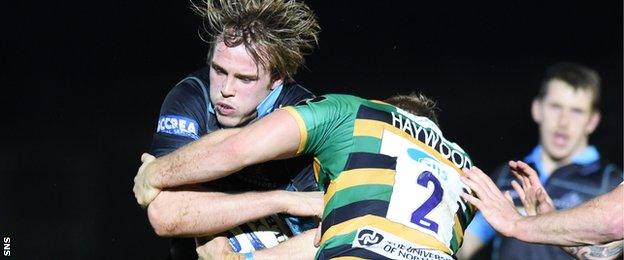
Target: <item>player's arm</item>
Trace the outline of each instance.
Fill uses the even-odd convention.
[[[206,136],[168,155],[156,160],[146,168],[146,174],[150,183],[156,188],[164,188],[209,181],[223,177],[240,170],[245,167],[250,165],[275,159],[286,158],[294,156],[299,146],[300,135],[298,126],[296,121],[288,112],[281,110],[273,113],[255,123],[242,128],[234,129],[220,130]]]
[[[602,245],[581,246],[571,247],[562,247],[562,249],[572,256],[578,259],[597,259],[603,260],[621,258],[624,245],[624,240],[620,240]]]
[[[191,189],[183,188],[162,191],[148,207],[149,220],[157,234],[161,236],[186,236],[199,237],[219,233],[241,224],[273,214],[282,212],[294,215],[305,216],[320,215],[323,208],[322,192],[293,192],[280,190],[264,192],[248,192],[236,194],[232,194],[210,191],[201,187]]]
[[[314,245],[314,242],[316,230],[309,230],[299,235],[294,237],[274,247],[260,250],[251,253],[254,259],[258,260],[269,259],[274,259],[278,260],[283,259],[313,259],[316,253],[317,249]],[[218,237],[209,242],[204,245],[197,248],[197,252],[200,259],[246,259],[244,254],[236,253],[232,251],[227,238],[222,237]]]
[[[235,129],[220,130],[205,136],[161,158],[146,160],[140,168],[135,180],[134,193],[140,205],[148,205],[158,193],[160,189],[208,181],[224,177],[249,165],[274,159],[286,158],[294,156],[299,146],[300,136],[299,127],[293,116],[283,110],[279,110],[256,122],[243,128]]]
[[[516,211],[510,197],[504,196],[487,175],[474,166],[472,170],[465,169],[466,176],[461,179],[477,194],[478,198],[465,193],[461,196],[477,207],[492,226],[503,235],[516,238],[525,242],[559,245],[565,246],[594,245],[620,240],[624,238],[624,206],[621,199],[624,195],[624,186],[621,185],[614,190],[573,208],[556,212],[550,212],[542,215],[526,217],[522,217]]]

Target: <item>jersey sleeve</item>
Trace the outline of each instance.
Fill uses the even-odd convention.
[[[348,120],[354,117],[354,111],[349,102],[345,102],[338,97],[331,95],[322,96],[306,101],[302,104],[295,106],[285,108],[296,120],[299,126],[301,138],[297,154],[319,154],[324,152],[328,152],[328,144],[332,144],[331,147],[336,148],[343,147],[339,143],[352,142],[351,133],[352,129],[345,128],[343,123]]]
[[[199,79],[189,77],[177,84],[168,94],[162,104],[157,124],[150,149],[150,153],[157,157],[165,155],[197,139],[206,132],[206,121],[208,93]]]

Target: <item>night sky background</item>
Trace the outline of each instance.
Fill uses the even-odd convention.
[[[157,237],[150,228],[144,210],[136,205],[131,189],[141,153],[148,149],[157,121],[160,105],[170,88],[187,74],[204,65],[208,45],[199,39],[200,19],[190,10],[188,1],[11,1],[3,4],[2,43],[1,104],[5,106],[0,151],[0,236],[11,236],[11,253],[14,259],[165,259],[169,241]],[[603,119],[591,140],[608,159],[622,167],[623,34],[622,1],[510,1],[307,1],[320,19],[322,29],[319,46],[307,59],[306,66],[295,78],[315,93],[347,93],[369,98],[382,99],[397,93],[421,92],[438,100],[441,125],[446,137],[460,143],[482,169],[490,170],[509,159],[523,157],[537,144],[537,129],[530,116],[530,103],[537,91],[545,67],[558,61],[576,61],[596,69],[603,78]]]

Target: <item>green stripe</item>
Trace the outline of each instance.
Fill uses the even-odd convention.
[[[333,210],[340,207],[359,201],[364,200],[371,200],[375,199],[388,201],[389,203],[392,194],[393,186],[389,185],[379,184],[367,184],[350,187],[339,191],[334,194],[334,195],[325,206],[323,217],[323,219]]]
[[[352,244],[353,240],[355,239],[355,235],[357,231],[353,231],[348,233],[340,235],[335,236],[329,239],[325,242],[319,247],[319,252],[326,249],[330,249],[339,246]]]
[[[381,144],[381,139],[379,139],[374,137],[366,136],[356,136],[355,139],[354,147],[353,152],[359,152],[378,153],[380,152]]]

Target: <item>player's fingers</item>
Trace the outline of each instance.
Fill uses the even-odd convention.
[[[491,201],[493,197],[492,197],[491,193],[487,190],[487,185],[482,184],[481,182],[482,180],[475,177],[473,173],[470,173],[470,170],[466,170],[466,175],[461,177],[462,182],[463,182],[473,191],[476,196],[482,200]]]
[[[320,222],[319,225],[316,230],[314,241],[314,246],[319,248],[321,240],[322,236],[322,222]]]
[[[481,200],[467,193],[461,193],[460,195],[463,199],[476,207],[477,209],[482,210],[484,206]]]
[[[501,198],[503,197],[502,193],[494,183],[490,177],[486,174],[479,168],[475,166],[471,168],[472,173],[473,172],[477,174],[475,175],[479,180],[482,186],[488,190],[486,190],[491,197],[496,198]]]
[[[504,194],[505,200],[506,198],[508,202],[512,204],[513,204],[513,199],[511,195],[510,191],[505,191]]]
[[[151,161],[155,159],[156,158],[148,153],[143,153],[141,156],[141,162],[145,163]]]
[[[539,177],[536,171],[527,164],[521,161],[518,161],[517,163],[519,168],[523,174],[523,175],[527,176],[533,185],[536,185],[541,184]]]
[[[518,196],[523,203],[525,203],[526,199],[526,195],[524,189],[519,185],[517,181],[513,180],[512,180],[511,184],[514,190],[517,192]]]

